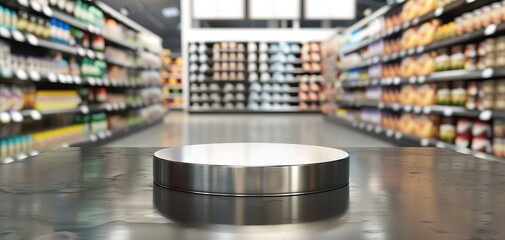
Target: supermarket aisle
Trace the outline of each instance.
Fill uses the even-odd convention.
[[[389,147],[394,145],[334,124],[325,121],[321,115],[315,114],[278,114],[268,115],[264,114],[252,115],[226,115],[222,114],[206,115],[192,115],[176,112],[172,112],[165,118],[164,123],[106,145],[110,147],[142,147],[175,146],[193,144],[228,142],[272,142],[305,144],[335,147]]]

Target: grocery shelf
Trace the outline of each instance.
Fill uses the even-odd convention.
[[[208,59],[210,60],[202,61],[190,61],[190,64],[202,64],[207,63],[205,64],[222,63],[245,63],[248,61],[244,60],[218,60]]]
[[[139,47],[133,44],[129,43],[117,38],[105,33],[100,34],[105,38],[106,41],[113,43],[116,45],[121,46],[128,49],[136,51],[139,51]]]
[[[246,109],[228,110],[222,109],[224,110],[211,110],[213,109],[205,110],[198,110],[192,109],[190,108],[189,112],[192,113],[244,113],[322,113],[318,110],[311,110],[291,109],[287,109],[267,110],[260,110]]]
[[[118,81],[106,79],[105,78],[87,77],[74,76],[66,74],[42,73],[35,71],[28,71],[21,69],[16,69],[0,68],[0,79],[5,80],[10,80],[29,81],[34,84],[65,84],[74,85],[97,86],[102,86],[108,88],[132,88],[155,87],[161,86],[161,84],[142,84],[131,82]]]
[[[96,0],[92,2],[104,12],[128,27],[142,33],[147,33],[151,35],[156,35],[147,29],[138,24],[130,19],[126,16],[120,13],[112,8],[106,4],[98,0]],[[160,52],[152,51],[148,50],[156,54],[160,54]]]
[[[264,72],[279,73],[307,73],[301,69],[285,70],[272,70],[268,69],[270,70],[262,70],[248,71],[251,72],[256,72],[260,73]]]
[[[165,74],[161,76],[164,78],[169,78],[182,79],[182,75],[180,74]]]
[[[411,146],[434,147],[447,149],[474,156],[483,159],[505,162],[505,159],[499,158],[490,154],[472,150],[467,148],[464,148],[432,138],[425,138],[403,133],[402,132],[386,128],[376,125],[354,120],[352,122],[341,117],[325,115],[325,119],[331,122],[348,127],[355,130],[395,144],[401,146]]]
[[[247,83],[247,81],[243,80],[220,80],[210,79],[206,79],[202,81],[190,81],[190,83]]]
[[[215,70],[214,69],[210,70],[204,71],[205,73],[222,72],[246,72],[246,70],[228,69],[224,70],[224,69]]]
[[[217,100],[213,99],[203,100],[191,100],[190,98],[190,102],[193,103],[223,103],[240,102],[247,102],[247,100],[245,99],[241,100],[233,99],[227,99],[229,100],[221,99]]]
[[[364,107],[375,108],[395,111],[408,112],[412,112],[418,114],[437,114],[442,115],[448,117],[453,116],[466,117],[477,118],[484,121],[487,121],[493,118],[505,118],[505,111],[501,110],[482,110],[468,109],[464,107],[460,106],[442,105],[430,105],[426,106],[418,105],[403,104],[393,103],[387,103],[372,101],[345,101],[337,100],[336,102],[344,106],[357,107],[357,108]]]
[[[310,62],[308,61],[297,60],[295,61],[283,60],[285,61],[279,60],[269,60],[265,61],[257,61],[261,63],[263,62],[264,63],[274,63],[291,64],[300,64],[306,62]]]
[[[199,93],[197,94],[204,93],[236,93],[244,93],[248,91],[246,90],[225,90],[221,89],[219,90],[198,90],[196,91],[192,90],[191,93]]]
[[[0,159],[0,165],[14,162],[23,160],[29,157],[32,157],[37,155],[41,152],[49,151],[56,148],[69,146],[74,147],[84,147],[97,146],[102,145],[106,143],[126,136],[133,133],[143,130],[162,122],[163,116],[151,119],[150,119],[142,123],[126,127],[121,129],[101,131],[90,135],[84,138],[68,142],[67,143],[57,144],[57,146],[49,147],[42,149],[32,150],[29,152],[21,153],[15,156]]]
[[[104,60],[105,57],[103,53],[95,50],[87,49],[77,46],[72,46],[54,42],[47,40],[39,38],[31,34],[25,34],[20,32],[16,30],[10,31],[4,27],[0,27],[0,37],[5,39],[14,40],[17,42],[34,46],[58,51],[64,53],[70,54],[79,57],[86,57],[92,59]]]
[[[461,8],[467,7],[471,9],[494,2],[493,0],[483,0],[479,1],[469,0],[456,0],[442,7],[440,7],[422,16],[418,17],[389,29],[386,31],[371,38],[362,41],[354,46],[342,49],[342,54],[345,55],[359,50],[366,47],[372,43],[381,39],[383,39],[395,34],[426,22],[437,17],[457,11],[461,10]],[[424,52],[445,46],[460,43],[464,43],[464,41],[468,41],[480,36],[481,37],[485,30],[478,30],[478,31],[460,36],[463,38],[455,39],[451,39],[451,41],[443,42],[446,40],[442,40],[439,47],[437,44],[425,46]],[[494,31],[488,31],[486,36],[494,34]],[[503,31],[498,25],[496,31]],[[414,53],[409,54],[413,55]]]
[[[15,123],[22,122],[26,119],[39,120],[43,117],[42,116],[39,111],[30,109],[29,109],[18,111],[0,112],[0,122],[1,124],[5,124],[13,122]]]
[[[268,84],[297,84],[302,83],[304,82],[294,80],[292,81],[285,81],[269,80],[265,81],[261,80],[256,80],[258,81],[249,81],[249,83],[253,83]]]
[[[376,64],[381,62],[384,63],[400,59],[404,57],[418,55],[431,51],[442,48],[448,47],[459,44],[463,44],[474,40],[495,35],[501,33],[505,32],[505,21],[504,23],[496,24],[489,25],[488,27],[458,36],[453,37],[434,42],[427,45],[409,49],[405,49],[399,52],[388,55],[385,55],[381,57],[376,56],[365,59],[358,63],[350,65],[343,65],[338,68],[343,71],[348,70],[362,68],[367,67],[371,65]]]
[[[267,50],[269,51],[264,52],[266,51],[259,51],[256,53],[260,53],[275,54],[279,53],[284,54],[293,54],[298,55],[303,53],[300,51],[288,51],[288,52],[281,50]],[[255,53],[257,52],[252,52]]]
[[[249,89],[249,92],[260,92],[277,93],[297,93],[299,92],[298,88],[290,88],[289,90],[285,89],[286,90],[257,90]]]
[[[109,64],[115,65],[125,68],[134,69],[138,69],[139,67],[137,66],[126,64],[116,60],[108,58],[106,58],[105,61],[106,62]]]
[[[373,39],[377,40],[388,37],[397,32],[406,30],[412,27],[418,26],[430,20],[441,16],[445,14],[449,14],[455,11],[459,11],[463,8],[467,7],[470,9],[475,9],[477,4],[479,6],[488,4],[494,2],[493,0],[482,0],[478,1],[466,0],[456,0],[444,6],[438,8],[422,16],[418,17],[406,22],[400,26],[394,26],[397,28],[390,29],[378,35]]]
[[[157,117],[138,124],[119,129],[102,131],[97,133],[94,133],[87,137],[83,139],[81,139],[64,144],[62,144],[63,146],[78,147],[87,147],[100,146],[107,143],[121,138],[144,130],[162,122],[163,116]]]
[[[385,86],[407,84],[418,84],[434,82],[460,81],[463,80],[472,80],[491,79],[496,78],[505,77],[505,68],[487,68],[480,70],[453,70],[437,72],[431,74],[426,76],[417,76],[405,78],[401,78],[397,77],[387,78],[368,80],[362,80],[351,83],[347,82],[343,82],[341,87],[347,88],[351,88],[373,86],[381,85]]]
[[[244,51],[244,59],[239,61],[235,57],[233,60],[229,59],[214,59],[211,54],[220,52],[210,48],[205,51],[194,51],[190,54],[200,54],[208,57],[207,61],[199,62],[198,66],[204,63],[233,62],[237,62],[245,64],[253,64],[258,67],[258,63],[269,66],[276,64],[292,64],[287,68],[276,70],[269,67],[260,69],[258,68],[251,70],[245,65],[245,80],[241,80],[235,81],[236,79],[226,81],[218,80],[213,80],[209,74],[216,72],[238,72],[238,70],[213,70],[211,65],[206,73],[207,77],[202,81],[190,81],[190,84],[211,83],[220,83],[220,87],[228,83],[242,83],[247,86],[243,93],[246,97],[251,95],[265,93],[273,94],[277,93],[282,94],[289,94],[291,98],[285,99],[267,100],[267,102],[286,103],[293,103],[297,105],[301,102],[295,96],[298,92],[298,85],[302,82],[294,79],[287,81],[277,81],[272,78],[274,73],[292,73],[293,75],[304,74],[317,74],[321,71],[303,71],[301,64],[305,62],[313,62],[311,61],[302,61],[301,58],[302,51],[293,51],[285,52],[280,49],[275,51],[271,49],[263,51]],[[211,113],[224,111],[229,113],[229,109],[225,109],[223,104],[223,108],[214,108],[202,109],[200,106],[189,110],[191,112],[206,112]],[[259,78],[255,81],[249,81],[246,74],[256,74],[260,75],[263,73],[270,73],[270,78],[262,82]],[[249,87],[257,84],[271,84],[276,87],[274,91],[273,86],[268,90],[260,89],[255,91]],[[285,54],[294,54],[296,59],[278,59],[273,56],[278,53]],[[255,55],[264,54],[268,56],[267,58],[256,59],[249,61],[248,55]],[[230,109],[234,112],[258,112],[251,109]],[[243,103],[254,102],[264,102],[260,99],[257,100],[247,98]],[[190,90],[188,94],[197,93],[202,93],[202,91],[194,91]],[[198,71],[190,71],[190,74],[201,73]],[[281,85],[287,85],[291,88],[282,88]],[[193,60],[201,60],[199,59],[193,58]],[[299,111],[298,106],[295,111]],[[219,93],[227,93],[224,91]],[[277,83],[280,88],[277,88]],[[197,61],[193,61],[195,64]],[[194,100],[192,103],[196,103]]]
[[[123,103],[108,103],[93,105],[82,105],[77,108],[60,109],[52,110],[39,110],[40,114],[43,116],[55,115],[66,114],[75,114],[79,113],[86,114],[104,112],[108,112],[125,111],[142,108],[148,106],[160,104],[160,101],[154,102],[138,102],[129,104]]]
[[[182,89],[183,87],[183,85],[181,84],[163,84],[163,86],[168,87],[170,89]]]
[[[249,101],[258,102],[263,102],[280,103],[299,103],[299,99],[298,98],[282,99],[272,99],[268,100],[262,99],[255,99],[250,98]]]

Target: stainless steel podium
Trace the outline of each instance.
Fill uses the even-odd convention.
[[[322,192],[339,188],[347,185],[349,181],[349,155],[343,151],[331,148],[306,145],[267,143],[224,143],[220,144],[191,145],[175,148],[164,149],[156,152],[153,158],[153,165],[154,183],[162,187],[187,192],[216,195],[245,196],[283,196]]]

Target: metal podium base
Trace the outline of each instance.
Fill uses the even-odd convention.
[[[279,196],[305,194],[333,190],[347,185],[349,180],[349,155],[345,152],[337,149],[306,145],[265,143],[225,143],[221,144],[192,145],[175,148],[164,149],[156,152],[153,158],[154,184],[167,188],[188,192],[216,195],[245,196]]]

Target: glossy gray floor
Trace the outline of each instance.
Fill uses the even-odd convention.
[[[163,123],[138,133],[108,144],[105,146],[112,147],[163,147],[210,143],[237,142],[264,142],[287,143],[315,145],[333,147],[387,147],[394,146],[389,143],[332,123],[325,120],[321,114],[213,114],[187,114],[179,112],[172,112],[167,115]]]

